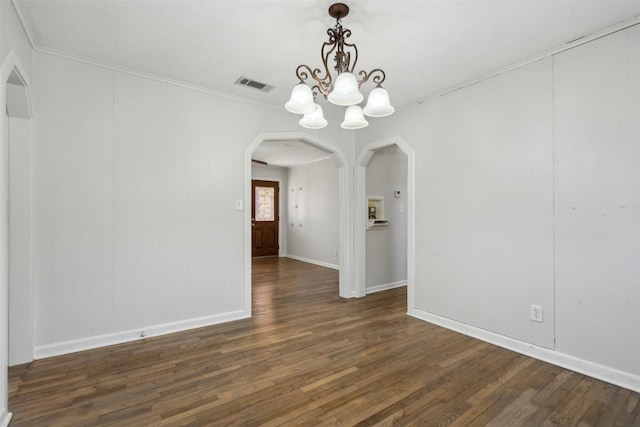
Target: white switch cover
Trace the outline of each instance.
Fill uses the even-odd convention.
[[[243,209],[243,203],[242,199],[236,199],[235,206],[235,210],[240,211],[244,210]]]

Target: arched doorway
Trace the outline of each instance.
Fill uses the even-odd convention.
[[[375,151],[385,147],[397,146],[407,157],[406,205],[407,225],[406,223],[407,237],[407,311],[411,312],[414,308],[415,286],[415,154],[413,148],[401,138],[397,137],[366,144],[358,156],[355,163],[355,196],[356,204],[355,208],[354,253],[354,278],[355,296],[360,297],[366,295],[366,263],[367,255],[366,248],[367,216],[361,213],[367,212],[367,166],[374,155]]]
[[[3,308],[0,323],[0,341],[2,345],[1,358],[3,367],[0,382],[0,400],[3,410],[0,416],[0,425],[8,422],[11,416],[8,410],[8,391],[7,366],[33,361],[33,331],[31,265],[31,137],[32,112],[29,85],[24,69],[14,52],[10,51],[0,67],[2,81],[1,100],[6,112],[1,118],[0,134],[0,225],[0,304]]]
[[[349,226],[349,214],[351,207],[351,201],[348,196],[351,180],[350,175],[347,171],[346,162],[343,155],[339,149],[331,144],[318,138],[299,132],[275,132],[271,133],[259,133],[245,149],[244,155],[244,240],[244,308],[249,314],[251,310],[251,213],[250,209],[251,203],[251,168],[252,154],[257,147],[265,141],[280,140],[292,140],[301,141],[331,154],[336,163],[338,171],[338,203],[339,241],[338,254],[339,276],[339,295],[343,297],[350,297],[354,296],[351,278],[351,267],[352,239],[349,238],[351,230]]]

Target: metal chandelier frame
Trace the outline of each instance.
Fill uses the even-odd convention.
[[[376,68],[368,72],[363,70],[358,72],[356,77],[354,72],[358,59],[358,50],[356,45],[347,41],[352,31],[343,27],[340,20],[349,14],[349,7],[343,3],[335,3],[329,9],[329,15],[337,20],[335,26],[327,30],[328,40],[323,43],[321,50],[322,68],[313,68],[305,64],[297,66],[296,73],[299,82],[294,88],[290,99],[285,106],[288,111],[304,116],[299,122],[301,126],[312,129],[320,129],[327,125],[321,106],[316,103],[318,94],[322,94],[326,100],[336,105],[347,107],[341,127],[347,129],[360,129],[369,124],[364,115],[371,117],[384,117],[394,113],[394,108],[390,105],[388,93],[381,85],[386,80],[386,74],[382,69]],[[367,105],[363,108],[359,105],[364,98],[359,88],[370,79],[376,86],[370,91]],[[336,71],[335,82],[331,71]],[[331,60],[336,65],[330,66]]]
[[[324,70],[317,68],[313,69],[307,65],[299,65],[296,70],[296,75],[300,80],[300,82],[304,82],[311,77],[317,84],[311,87],[312,90],[316,89],[325,96],[325,100],[333,88],[333,79],[329,67],[329,57],[335,52],[333,59],[335,63],[334,69],[338,75],[344,72],[349,72],[353,73],[358,60],[358,50],[356,44],[345,42],[351,35],[351,30],[343,27],[341,23],[341,19],[349,14],[349,9],[347,5],[343,3],[335,3],[329,9],[329,15],[336,19],[336,25],[332,28],[327,29],[328,40],[322,44],[321,55]],[[382,69],[376,68],[367,73],[364,69],[357,74],[362,77],[358,80],[358,87],[360,87],[371,78],[378,88],[386,79],[386,75]],[[351,55],[353,51],[355,57],[351,65]]]

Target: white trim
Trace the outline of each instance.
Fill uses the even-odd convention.
[[[384,284],[371,286],[366,288],[366,295],[387,290],[396,288],[401,287],[407,286],[407,282],[405,280],[401,281]]]
[[[317,162],[323,161],[329,159],[333,158],[332,157],[330,153],[328,153],[329,155],[325,157],[313,160],[311,160],[305,163],[301,163],[294,166],[284,167],[288,169],[300,167],[310,165]]]
[[[415,165],[415,150],[399,136],[390,138],[366,144],[358,155],[354,164],[355,189],[354,202],[354,229],[354,291],[356,297],[361,297],[367,294],[366,283],[366,238],[367,220],[366,216],[361,214],[367,210],[366,189],[366,167],[373,156],[373,150],[394,145],[398,146],[407,156],[407,196],[406,201],[407,223],[407,311],[412,310],[415,306]]]
[[[77,56],[67,53],[48,48],[37,46],[32,51],[40,53],[47,54],[90,65],[130,75],[180,87],[244,103],[275,111],[286,112],[290,115],[284,107],[271,104],[218,91],[204,87],[148,73],[138,71]],[[328,119],[329,123],[336,124],[341,123]]]
[[[7,106],[7,85],[10,74],[15,71],[21,81],[26,99],[27,109],[27,114],[29,119],[33,118],[33,111],[31,101],[30,85],[29,78],[22,63],[13,49],[10,49],[2,60],[0,67],[0,105]],[[3,388],[4,398],[0,405],[5,407],[1,409],[0,416],[0,426],[4,426],[8,425],[13,415],[8,410],[8,386],[7,369],[9,358],[9,305],[11,301],[9,294],[9,278],[7,275],[7,280],[6,287],[0,290],[3,296],[5,302],[2,308],[4,313],[0,322],[3,326],[6,332],[6,337],[0,351],[4,353],[0,358],[5,365],[0,367],[3,371],[0,382]],[[5,126],[8,126],[8,118],[5,120],[0,120],[0,138],[4,138],[7,133]],[[33,301],[31,301],[30,312],[30,316],[33,316]],[[30,333],[33,339],[33,323],[32,321]],[[7,246],[7,255],[10,257],[8,242],[6,242]],[[9,170],[1,172],[5,173],[8,180],[9,174]],[[4,208],[9,209],[9,199],[7,199],[7,204]],[[2,142],[8,145],[10,140]],[[7,259],[7,268],[9,268],[9,260]],[[10,168],[9,159],[6,164]],[[31,135],[32,141],[35,136]]]
[[[640,392],[640,376],[629,373],[563,353],[535,345],[459,322],[439,316],[415,308],[406,314],[419,319],[481,340],[515,352],[559,366],[636,392]]]
[[[297,256],[296,255],[286,254],[285,257],[304,262],[317,265],[324,267],[330,268],[336,270],[340,270],[340,266],[338,265],[316,260],[306,258]]]
[[[453,92],[522,67],[534,62],[536,62],[577,47],[617,32],[634,26],[640,24],[640,16],[638,16],[601,30],[587,36],[582,37],[546,52],[536,55],[489,73],[481,77],[451,86],[432,95],[425,96],[417,99],[415,103],[411,103],[396,109],[396,111],[402,111],[416,106]]]
[[[355,292],[353,278],[353,222],[352,169],[347,167],[347,163],[335,151],[334,158],[337,164],[342,164],[338,169],[338,210],[339,216],[338,220],[339,238],[338,259],[340,267],[339,272],[339,295],[344,298],[351,298],[355,296]]]
[[[421,97],[409,104],[396,108],[398,112],[411,108],[428,101],[477,83],[524,66],[531,63],[582,45],[633,26],[640,24],[640,15],[601,30],[563,45],[487,74],[481,77],[458,84],[431,95]],[[24,11],[19,1],[11,0],[29,42],[34,51],[58,56],[122,72],[152,79],[208,93],[225,97],[279,111],[286,111],[284,108],[266,104],[245,98],[238,97],[182,82],[124,68],[113,65],[71,55],[67,53],[40,46],[34,32],[25,16]]]
[[[25,88],[30,88],[30,83],[29,79],[21,62],[13,49],[10,49],[3,59],[1,69],[2,69],[1,76],[2,84],[6,83],[12,71],[16,71]],[[31,103],[29,98],[29,106],[31,107]],[[30,93],[26,93],[30,97]],[[30,107],[30,112],[32,110]]]
[[[12,413],[11,412],[7,412],[3,410],[2,413],[1,415],[0,413],[0,427],[7,427],[9,424],[12,417]]]
[[[262,102],[218,91],[204,87],[168,78],[153,74],[138,71],[76,56],[49,48],[35,47],[34,51],[40,53],[59,57],[114,71],[180,87],[240,102],[257,106],[271,110],[283,112],[287,112],[286,108]]]
[[[351,273],[351,256],[352,250],[351,227],[347,226],[352,223],[350,214],[352,210],[351,199],[349,190],[351,186],[351,174],[346,172],[348,164],[342,152],[338,147],[303,132],[259,132],[245,148],[244,153],[244,213],[243,217],[244,261],[244,310],[251,313],[251,295],[252,289],[251,266],[251,208],[251,182],[252,166],[251,159],[253,151],[264,141],[273,140],[291,140],[302,141],[317,148],[331,152],[338,168],[339,226],[339,246],[338,250],[339,274],[339,296],[346,298],[353,297],[353,285]]]
[[[87,350],[144,339],[152,337],[190,330],[203,327],[249,318],[250,314],[243,310],[232,312],[152,326],[114,333],[78,339],[40,346],[35,347],[34,352],[34,359],[40,359]]]
[[[32,49],[34,49],[38,46],[37,39],[28,19],[25,18],[26,15],[22,7],[21,3],[16,0],[10,0],[15,10],[21,24],[25,32],[27,38]]]
[[[286,194],[286,188],[282,191],[283,184],[282,179],[277,179],[270,177],[264,177],[254,176],[252,172],[252,181],[255,180],[271,182],[277,182],[279,190],[278,201],[279,216],[278,221],[278,256],[281,257],[286,255],[286,235],[287,229],[286,224],[288,220],[286,216],[286,205],[281,194]],[[242,208],[252,210],[251,204]],[[282,215],[284,211],[285,215]],[[252,168],[253,170],[253,163]]]

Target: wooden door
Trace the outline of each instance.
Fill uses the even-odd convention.
[[[252,257],[269,256],[277,256],[279,253],[279,240],[278,236],[279,224],[279,182],[252,180]]]

